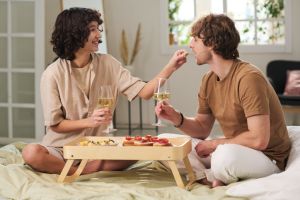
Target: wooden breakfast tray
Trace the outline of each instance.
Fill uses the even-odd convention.
[[[86,165],[89,159],[110,160],[161,160],[166,161],[169,165],[174,177],[178,187],[189,189],[190,185],[195,181],[195,176],[192,169],[188,156],[191,150],[191,139],[187,137],[168,138],[172,146],[122,146],[122,143],[125,137],[94,137],[85,137],[79,138],[67,144],[63,147],[64,157],[67,161],[61,173],[58,178],[58,182],[71,182],[78,178]],[[106,139],[112,139],[118,143],[117,145],[113,146],[80,146],[79,143],[87,140],[97,142]],[[176,165],[176,160],[183,160],[183,161],[188,172],[189,182],[185,187]],[[76,172],[72,176],[67,176],[68,173],[74,161],[75,160],[82,160]]]

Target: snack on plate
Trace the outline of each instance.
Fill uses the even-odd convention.
[[[111,139],[102,139],[104,140],[94,141],[90,140],[86,140],[79,142],[79,145],[82,146],[115,146],[119,144],[115,141]]]
[[[128,136],[126,136],[124,141],[123,142],[123,146],[133,146],[134,144],[134,139],[132,137]]]
[[[128,136],[126,136],[123,142],[123,146],[171,146],[171,144],[167,138],[159,138],[156,136],[147,135],[143,137],[139,136],[132,137]]]
[[[159,138],[158,141],[153,144],[153,146],[171,146],[172,145],[167,138]]]

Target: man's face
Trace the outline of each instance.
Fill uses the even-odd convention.
[[[90,23],[88,27],[90,31],[90,33],[86,42],[84,46],[84,49],[90,52],[94,52],[98,51],[99,40],[101,39],[101,32],[103,31],[101,26],[99,27],[98,23],[95,21],[94,21]]]
[[[212,51],[211,47],[209,47],[205,46],[201,38],[200,38],[196,36],[194,38],[193,36],[190,42],[189,46],[192,50],[195,56],[196,62],[198,65],[207,64],[211,60],[212,56],[211,50]]]

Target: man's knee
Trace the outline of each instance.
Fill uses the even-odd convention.
[[[39,161],[41,156],[38,156],[44,153],[46,153],[47,150],[42,146],[38,144],[27,144],[22,151],[22,156],[24,160],[25,163],[30,165]]]
[[[213,152],[211,160],[211,168],[212,172],[217,179],[227,184],[233,182],[235,182],[239,179],[235,176],[236,172],[236,166],[238,159],[237,153],[239,145],[231,144],[225,144],[223,145],[219,145],[215,151]]]

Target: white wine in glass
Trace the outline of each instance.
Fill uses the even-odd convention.
[[[97,108],[107,108],[112,109],[114,104],[114,102],[113,98],[100,98],[102,97],[98,98],[97,103]]]
[[[112,86],[108,85],[103,85],[105,86],[100,86],[99,91],[97,103],[97,108],[110,108],[108,109],[112,110],[114,105],[114,100],[112,90]],[[113,128],[113,123],[111,122],[103,132],[106,133],[110,133],[115,131],[118,130]]]
[[[156,101],[160,102],[169,100],[171,96],[170,89],[170,87],[168,79],[162,78],[158,78],[157,80],[157,84],[153,97]],[[160,118],[158,118],[156,123],[152,124],[155,126],[165,126],[162,122]]]
[[[169,100],[171,95],[170,92],[166,91],[162,93],[156,93],[158,92],[154,93],[153,98],[158,101],[160,102],[161,101],[165,100]]]

